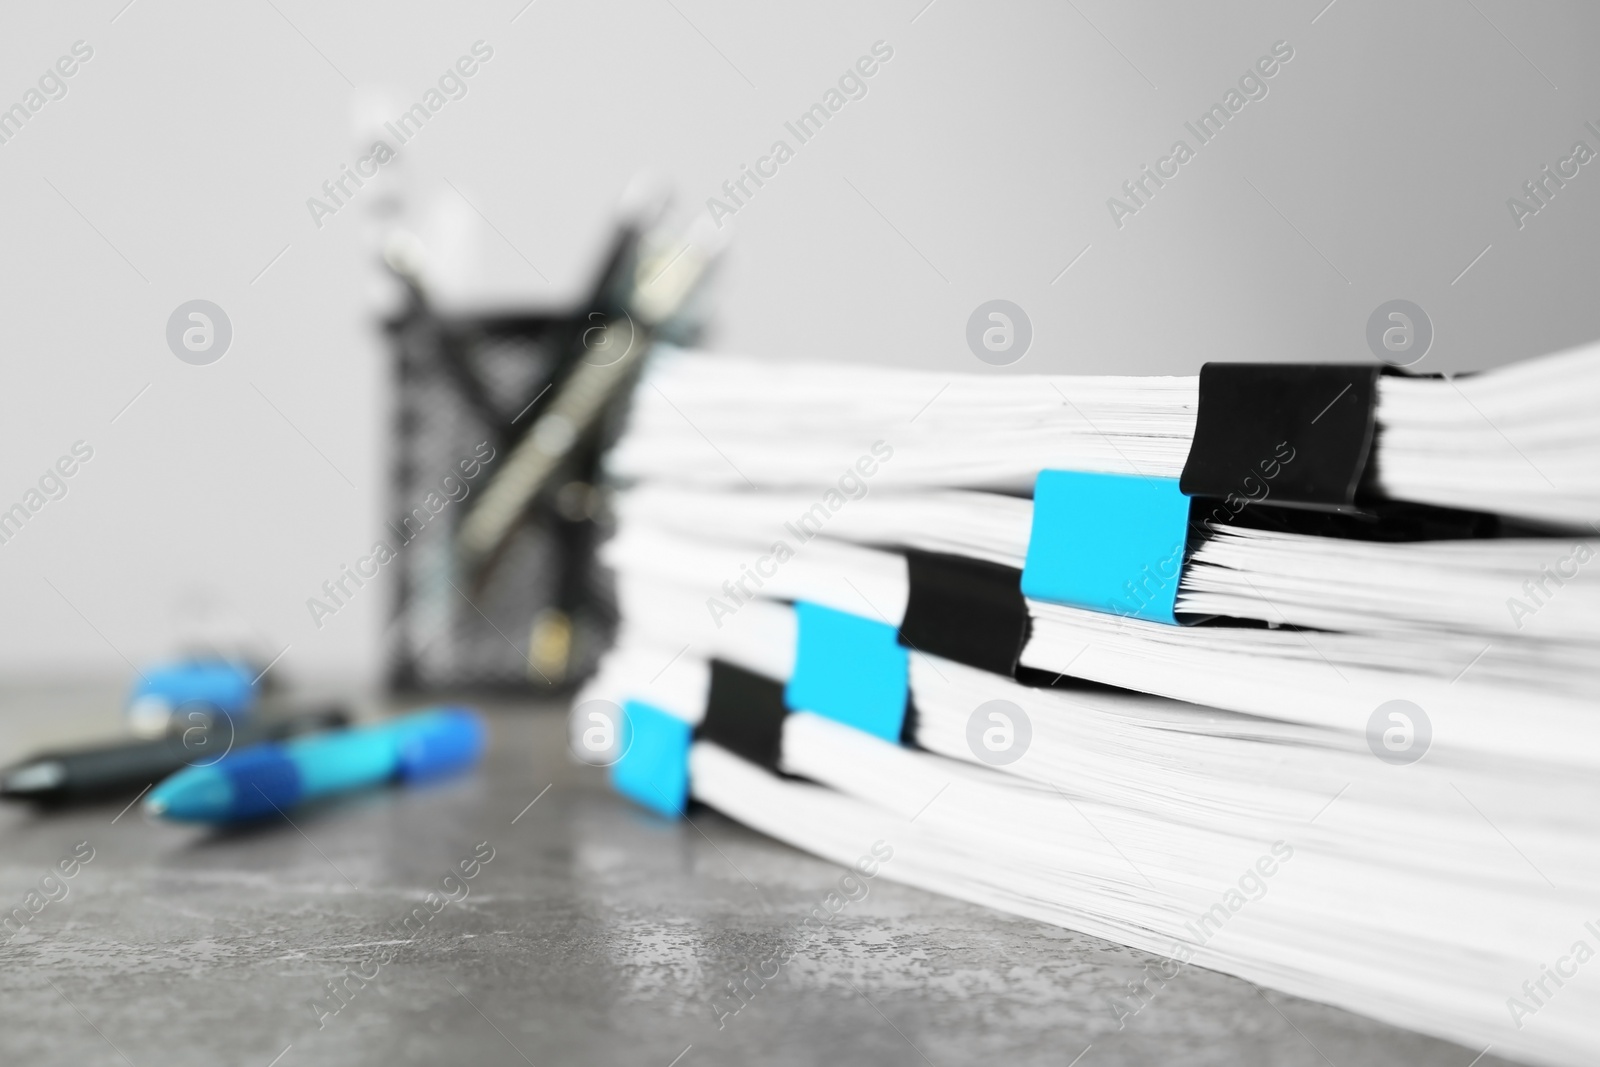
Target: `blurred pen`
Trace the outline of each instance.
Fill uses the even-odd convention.
[[[201,707],[239,723],[250,717],[258,698],[257,680],[264,671],[243,661],[218,658],[196,658],[154,665],[144,671],[129,698],[127,716],[130,730],[143,737],[158,738],[169,731],[184,708]]]
[[[330,794],[377,786],[390,781],[415,782],[448,774],[476,763],[485,747],[486,730],[478,714],[466,708],[448,707],[414,714],[383,723],[236,750],[213,765],[186,768],[159,784],[144,801],[145,812],[172,820],[210,823],[248,820],[279,813],[302,802]]]
[[[0,772],[0,798],[47,803],[73,802],[138,791],[188,766],[214,762],[232,747],[286,739],[298,735],[347,726],[350,716],[341,708],[329,707],[281,716],[260,716],[238,723],[223,717],[161,738],[127,740],[37,754]]]

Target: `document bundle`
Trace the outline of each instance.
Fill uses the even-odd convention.
[[[1553,1064],[1592,1063],[1600,1050],[1600,879],[1600,565],[1594,562],[1600,500],[1600,346],[1455,379],[1408,377],[1362,365],[1208,364],[1197,378],[962,376],[825,364],[787,365],[688,351],[664,351],[642,376],[624,437],[608,457],[617,533],[601,551],[617,582],[619,638],[573,706],[573,746],[626,796],[671,818],[697,802],[841,865],[885,841],[884,877],[1114,940],[1151,954],[1144,981],[1104,1007],[1124,1027],[1192,964],[1498,1053]]]

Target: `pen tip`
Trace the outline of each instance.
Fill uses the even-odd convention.
[[[61,785],[65,779],[65,770],[58,761],[47,760],[11,768],[0,779],[0,795],[22,797],[47,792]]]
[[[181,822],[191,821],[210,822],[225,816],[233,805],[233,790],[227,778],[211,767],[189,767],[157,785],[143,800],[143,809],[146,815]]]

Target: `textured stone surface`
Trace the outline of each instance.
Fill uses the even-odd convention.
[[[719,1030],[707,1002],[743,965],[767,958],[837,878],[838,870],[700,809],[690,825],[664,822],[609,795],[599,774],[568,763],[559,714],[506,708],[493,717],[494,750],[481,773],[427,789],[371,793],[247,832],[214,833],[147,823],[136,808],[117,819],[120,803],[49,815],[0,809],[0,902],[8,911],[78,842],[89,841],[96,855],[22,934],[0,949],[0,1063],[186,1065],[425,1064],[634,1064],[689,1067],[705,1064],[1071,1064],[1094,1067],[1122,1064],[1311,1065],[1397,1064],[1466,1067],[1478,1053],[1197,969],[1185,971],[1119,1033],[1108,1005],[1147,957],[1114,944],[879,881]],[[111,695],[0,693],[0,759],[110,720]],[[401,944],[390,930],[483,841],[495,850],[462,901],[445,905],[412,942]],[[319,1028],[313,1000],[328,1002],[325,984],[354,968],[368,975],[388,953],[394,957]]]

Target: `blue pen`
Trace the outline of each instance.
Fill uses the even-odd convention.
[[[394,780],[410,783],[437,777],[468,767],[479,759],[486,744],[486,730],[478,714],[466,708],[444,707],[369,726],[313,735],[286,742],[260,744],[232,753],[212,765],[188,767],[155,786],[143,803],[147,813],[173,820],[210,823],[249,820],[282,812],[304,801],[335,793],[376,786]]]
[[[253,711],[257,696],[256,677],[258,672],[246,663],[222,659],[200,659],[158,664],[145,671],[130,695],[127,712],[130,729],[139,736],[160,737],[176,725],[182,728],[197,724],[180,718],[180,711],[213,713],[239,722]]]

